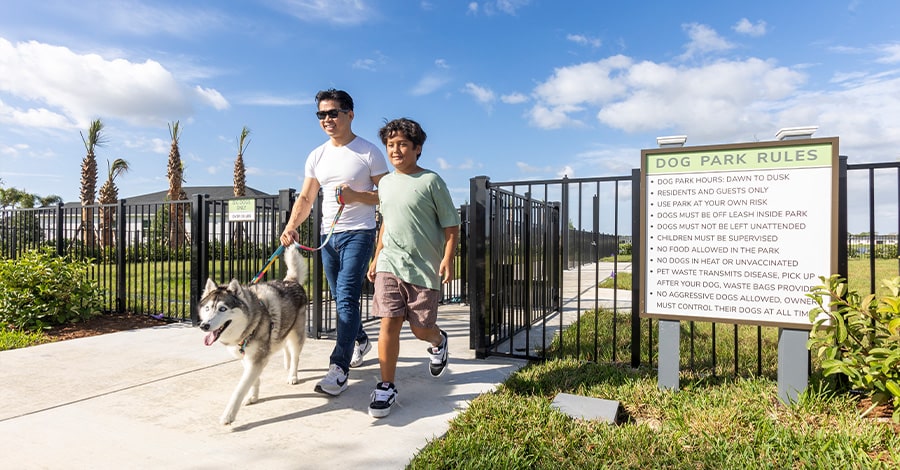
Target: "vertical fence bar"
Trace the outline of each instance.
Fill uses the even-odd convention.
[[[208,276],[208,267],[205,260],[205,256],[201,256],[204,233],[208,235],[208,227],[206,218],[203,215],[205,203],[203,194],[195,194],[191,202],[191,219],[193,222],[191,225],[191,254],[190,259],[191,271],[197,274],[190,278],[190,289],[189,300],[190,318],[193,326],[199,325],[199,316],[197,310],[202,290],[203,283],[205,283]]]
[[[116,248],[116,311],[119,313],[124,313],[126,309],[127,291],[127,243],[126,239],[128,219],[125,206],[126,200],[120,199],[117,204],[115,216],[116,230],[115,244]]]
[[[633,169],[631,174],[632,196],[632,286],[631,325],[631,367],[636,368],[640,366],[640,343],[641,339],[640,328],[640,299],[642,294],[640,290],[641,276],[641,222],[640,218],[641,210],[641,174],[640,169]],[[648,364],[652,364],[652,328],[648,328],[649,335],[648,348]]]

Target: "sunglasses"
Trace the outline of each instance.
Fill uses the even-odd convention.
[[[326,111],[320,111],[316,112],[316,117],[320,120],[324,120],[327,116],[335,120],[339,115],[339,113],[347,113],[350,111],[347,109],[333,109]]]

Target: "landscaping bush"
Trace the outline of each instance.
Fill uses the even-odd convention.
[[[51,248],[24,252],[17,260],[0,260],[0,326],[23,331],[38,331],[53,326],[84,320],[98,313],[102,304],[102,293],[94,280],[89,280],[87,274],[88,262],[76,260],[72,256],[58,257]]]
[[[819,305],[810,311],[810,319],[813,323],[807,347],[822,359],[821,366],[826,375],[845,375],[851,386],[869,395],[874,406],[891,402],[894,408],[893,421],[900,423],[900,276],[883,282],[883,286],[890,291],[890,295],[881,297],[876,302],[874,293],[862,298],[857,291],[848,289],[845,280],[836,275],[829,278],[820,277],[824,284],[808,294]]]

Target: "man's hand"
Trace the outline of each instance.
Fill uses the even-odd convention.
[[[295,229],[288,228],[281,234],[280,240],[283,246],[289,246],[294,243],[299,243],[299,232]]]

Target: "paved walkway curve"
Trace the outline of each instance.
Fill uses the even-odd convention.
[[[287,385],[279,356],[273,359],[262,376],[260,403],[242,407],[233,426],[218,425],[218,419],[240,375],[242,367],[219,345],[204,347],[200,330],[179,324],[116,333],[0,352],[0,451],[6,468],[27,469],[298,469],[332,467],[401,469],[430,440],[446,433],[449,421],[474,398],[493,389],[525,362],[499,358],[478,361],[468,347],[468,306],[451,304],[440,308],[439,323],[450,335],[450,368],[436,380],[427,373],[426,344],[414,338],[404,326],[397,374],[398,404],[389,417],[376,420],[367,415],[368,398],[378,378],[377,347],[373,347],[361,368],[351,370],[350,387],[340,396],[332,399],[313,391],[314,384],[326,373],[332,340],[308,340],[301,356],[300,385]],[[377,323],[368,327],[372,339],[377,339]]]

